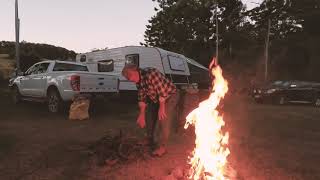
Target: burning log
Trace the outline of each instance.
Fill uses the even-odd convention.
[[[179,166],[175,168],[169,173],[170,174],[159,179],[164,180],[186,180],[190,179],[189,177],[191,176],[189,168],[191,167],[189,166]],[[224,175],[225,179],[232,180],[240,180],[244,178],[239,177],[239,176],[236,171],[232,168],[230,164],[228,164],[225,169]],[[214,175],[209,172],[205,172],[205,173],[208,177],[209,175],[211,176]]]

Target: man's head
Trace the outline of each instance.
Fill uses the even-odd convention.
[[[122,75],[130,81],[137,83],[140,81],[140,77],[138,69],[135,65],[127,65],[123,68],[122,73]]]

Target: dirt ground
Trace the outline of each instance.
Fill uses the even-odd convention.
[[[135,118],[137,110],[135,105],[118,101],[101,105],[93,112],[89,121],[69,121],[66,114],[53,115],[48,113],[44,104],[24,103],[16,106],[11,104],[8,91],[2,87],[0,95],[0,180],[7,180],[87,180],[119,180],[132,180],[159,179],[169,174],[174,168],[186,165],[188,153],[192,150],[194,138],[190,136],[173,135],[169,147],[169,153],[161,158],[148,158],[125,164],[120,164],[110,167],[96,165],[88,154],[87,147],[102,137],[111,130],[116,131],[122,129],[142,137],[143,132],[135,126]],[[319,164],[320,150],[320,110],[310,106],[289,106],[257,105],[246,97],[233,96],[225,99],[224,116],[230,136],[230,141],[229,145],[231,153],[229,157],[229,163],[237,173],[238,179],[259,180],[320,179],[320,169]]]

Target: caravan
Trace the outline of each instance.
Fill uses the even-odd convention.
[[[195,84],[199,85],[208,83],[208,69],[203,66],[195,61],[186,57],[183,55],[161,49],[161,48],[150,47],[132,46],[123,47],[103,50],[102,50],[85,53],[77,55],[76,60],[77,62],[84,63],[89,67],[90,71],[95,72],[105,73],[110,75],[114,75],[119,77],[120,83],[119,90],[136,90],[136,86],[134,83],[130,82],[124,78],[121,74],[123,67],[127,64],[133,64],[139,67],[139,68],[152,67],[157,69],[168,77],[177,85],[182,85]]]

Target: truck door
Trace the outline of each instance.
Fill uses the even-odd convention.
[[[20,90],[22,95],[27,96],[32,96],[34,90],[34,86],[32,86],[32,80],[34,76],[37,72],[38,66],[38,64],[36,64],[32,66],[25,72],[25,75],[21,78],[20,83]]]
[[[34,74],[32,79],[31,82],[31,83],[34,88],[33,94],[32,95],[36,97],[44,97],[46,93],[45,94],[46,89],[47,77],[47,70],[49,66],[50,63],[45,63],[47,62],[38,64],[38,68],[36,74]]]

